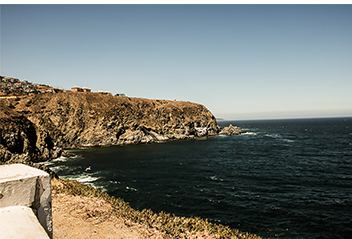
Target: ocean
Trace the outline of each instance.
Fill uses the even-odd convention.
[[[254,233],[265,238],[352,238],[352,118],[322,118],[314,119],[262,120],[252,121],[219,121],[218,125],[225,126],[231,124],[241,127],[249,133],[232,136],[217,136],[212,138],[139,145],[119,146],[70,150],[78,156],[74,158],[60,158],[47,163],[61,177],[75,179],[101,189],[116,197],[121,197],[136,209],[150,208],[156,212],[163,211],[180,216],[197,216],[247,232]],[[85,171],[90,166],[91,170]]]

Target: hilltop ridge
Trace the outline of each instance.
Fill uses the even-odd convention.
[[[65,90],[57,88],[55,88],[45,84],[32,83],[26,80],[22,81],[16,78],[4,76],[0,76],[0,97],[10,97],[17,96],[30,95],[48,93],[56,93],[65,91]]]
[[[21,162],[26,161],[38,162],[60,157],[64,149],[70,149],[88,147],[150,143],[172,140],[191,139],[198,137],[205,137],[218,135],[222,129],[217,124],[215,117],[207,108],[199,104],[183,101],[159,100],[114,96],[110,94],[87,92],[73,92],[61,90],[54,93],[28,94],[17,97],[0,97],[1,107],[1,131],[0,154],[2,162]],[[224,133],[236,134],[242,131],[238,128],[231,128]]]

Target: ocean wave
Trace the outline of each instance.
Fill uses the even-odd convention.
[[[225,180],[220,178],[219,178],[215,175],[213,176],[207,177],[207,178],[212,180],[215,181],[221,181],[221,182]]]
[[[47,165],[51,170],[57,173],[57,172],[62,171],[69,170],[70,168],[69,166],[63,165],[51,166],[49,166],[54,164],[51,164]]]
[[[110,180],[109,182],[113,184],[120,184],[122,183],[118,181],[114,181]]]
[[[130,191],[137,191],[139,190],[131,187],[126,186],[126,189]]]
[[[259,133],[251,132],[248,132],[240,134],[241,135],[256,135]]]
[[[66,159],[70,159],[69,158],[62,156],[58,158],[52,160],[51,162],[64,162],[68,160]]]
[[[81,174],[77,174],[69,175],[62,176],[63,178],[68,179],[75,180],[82,183],[89,183],[94,182],[101,178],[102,177],[95,177],[91,175],[89,175],[85,173]]]
[[[268,133],[264,135],[267,137],[273,138],[277,139],[283,137],[281,135],[277,134],[268,134]]]
[[[271,138],[280,140],[286,142],[291,143],[295,142],[294,140],[283,138],[282,135],[276,134],[266,134],[263,136],[269,137]]]
[[[50,160],[50,161],[41,162],[39,163],[50,167],[50,165],[53,165],[58,162],[66,162],[69,158],[61,156],[61,157]]]
[[[84,174],[79,174],[77,175],[71,175],[59,176],[62,178],[66,179],[75,180],[81,183],[91,186],[104,192],[107,192],[107,186],[101,185],[101,181],[97,182],[102,177],[96,177]]]
[[[86,183],[94,187],[95,188],[96,188],[102,191],[103,192],[107,192],[108,191],[106,187],[101,185],[97,185],[93,183]]]
[[[90,176],[84,177],[86,176],[82,176],[76,179],[76,180],[83,183],[88,182],[92,182],[96,181],[102,177],[94,177]]]

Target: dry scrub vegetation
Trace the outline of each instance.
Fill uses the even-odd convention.
[[[222,238],[257,239],[262,237],[247,233],[242,233],[237,230],[225,226],[212,223],[205,219],[180,217],[163,212],[156,213],[149,209],[145,209],[141,211],[135,210],[121,198],[115,198],[100,190],[73,180],[55,179],[52,182],[53,206],[54,232],[54,238],[151,238],[205,238],[209,239]],[[61,214],[61,219],[56,215]],[[66,230],[62,231],[62,227]]]

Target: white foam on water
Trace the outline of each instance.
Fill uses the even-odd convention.
[[[89,185],[102,191],[103,192],[107,192],[107,191],[106,187],[97,185],[95,185],[92,183],[86,183]]]
[[[49,161],[41,162],[40,163],[40,164],[48,166],[52,165],[56,162],[64,162],[68,159],[67,158],[62,156],[63,157],[56,158]]]
[[[115,184],[121,184],[121,182],[117,181],[111,181],[111,180],[108,182]]]
[[[69,168],[68,166],[64,165],[57,165],[59,166],[49,167],[52,171],[56,172],[61,170],[65,170]]]
[[[62,157],[57,158],[52,160],[52,162],[64,162],[68,160],[66,159],[70,159],[69,158],[61,156]]]
[[[286,139],[281,139],[284,141],[290,143],[294,143],[295,141],[294,140]]]
[[[277,134],[265,134],[265,136],[272,138],[281,138],[281,136]]]
[[[98,180],[99,178],[100,180],[100,177],[84,176],[80,176],[82,177],[78,177],[76,180],[83,183],[88,182],[93,182]]]
[[[214,181],[224,181],[224,179],[219,178],[215,175],[216,176],[211,176],[208,178]]]
[[[132,191],[137,191],[139,190],[131,187],[126,186],[126,189]]]
[[[241,135],[256,135],[259,133],[251,132],[248,132],[240,134]]]
[[[282,136],[278,134],[265,134],[265,136],[275,139],[276,139],[289,143],[293,143],[296,141],[288,139],[284,138],[282,138]]]
[[[62,176],[60,176],[66,179],[76,180],[77,181],[83,183],[89,183],[94,182],[101,178],[102,177],[95,177],[89,174],[85,173],[81,174],[74,174]]]

